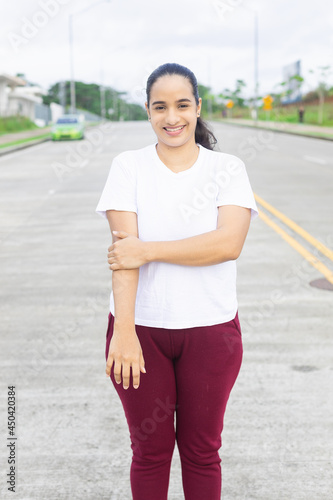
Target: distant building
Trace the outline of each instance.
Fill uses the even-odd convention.
[[[301,91],[301,87],[300,83],[296,78],[301,76],[301,62],[299,59],[298,61],[283,67],[283,77],[285,84],[285,96],[282,97],[281,102],[284,104],[288,104],[301,101],[302,97]]]
[[[4,73],[0,73],[0,116],[4,117],[9,116],[14,116],[18,115],[27,117],[38,125],[41,126],[47,125],[52,119],[50,107],[43,104],[42,96],[47,95],[47,91],[36,85],[30,85],[23,79],[19,77],[9,75]]]
[[[11,112],[10,110],[9,95],[19,86],[25,86],[27,82],[21,78],[9,75],[4,73],[0,73],[0,116],[10,116]]]

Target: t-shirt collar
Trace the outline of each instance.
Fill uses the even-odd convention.
[[[152,150],[155,161],[159,166],[162,170],[163,170],[168,174],[176,178],[184,177],[185,176],[191,174],[198,169],[201,163],[203,154],[203,148],[200,144],[196,143],[199,147],[199,153],[197,159],[193,165],[189,168],[183,171],[177,173],[172,171],[172,170],[165,165],[159,157],[156,149],[157,143],[156,143],[152,145]]]

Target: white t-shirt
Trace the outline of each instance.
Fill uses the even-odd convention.
[[[200,145],[200,149],[197,161],[187,170],[177,173],[172,172],[160,159],[154,144],[138,150],[124,152],[115,157],[112,163],[107,181],[95,212],[106,217],[106,209],[137,212],[139,238],[144,241],[166,241],[182,239],[208,232],[217,228],[218,207],[224,205],[234,205],[251,208],[251,219],[258,215],[256,204],[243,161],[237,157],[229,154],[209,150]],[[135,324],[170,329],[179,329],[223,323],[234,319],[238,306],[236,292],[236,260],[209,266],[189,266],[158,262],[151,262],[140,267],[135,309]],[[114,299],[111,291],[110,302],[110,311],[114,316]]]

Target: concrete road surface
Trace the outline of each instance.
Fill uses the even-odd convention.
[[[95,127],[84,141],[43,144],[0,158],[0,242],[1,274],[0,401],[1,457],[0,499],[31,500],[130,500],[129,470],[131,454],[127,426],[121,405],[110,380],[106,378],[104,353],[111,275],[106,262],[107,248],[111,240],[107,223],[94,211],[108,173],[112,158],[121,151],[143,147],[155,141],[148,122],[128,123]],[[333,291],[312,287],[309,283],[324,276],[261,218],[253,223],[238,265],[239,314],[243,330],[244,362],[226,411],[221,453],[223,466],[223,500],[331,500],[333,488],[332,466],[333,452],[333,338]],[[287,216],[326,246],[333,248],[333,143],[324,141],[214,124],[220,150],[238,155],[245,161],[255,193]],[[333,269],[333,262],[267,211],[270,218],[328,269]],[[169,500],[183,499],[179,458],[176,450],[171,473]],[[16,493],[8,490],[11,471]],[[15,459],[15,469],[10,469],[9,458]]]

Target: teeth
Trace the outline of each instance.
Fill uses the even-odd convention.
[[[166,128],[167,131],[172,131],[170,132],[175,131],[176,131],[180,130],[185,126],[181,126],[177,128]]]

